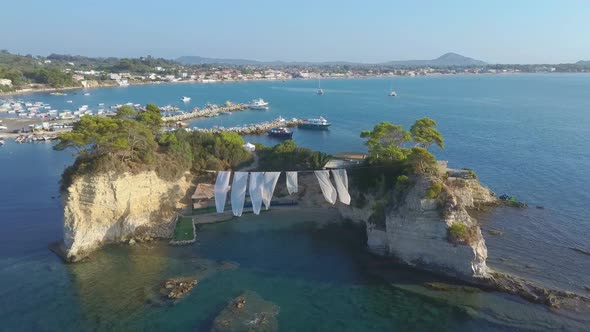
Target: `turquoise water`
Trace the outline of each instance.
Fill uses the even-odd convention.
[[[57,181],[63,168],[73,160],[67,153],[53,152],[49,145],[16,145],[10,142],[0,149],[0,213],[3,230],[0,234],[0,319],[4,330],[206,330],[214,316],[230,298],[249,288],[280,306],[279,327],[283,330],[447,330],[582,329],[582,323],[520,300],[493,293],[471,294],[433,294],[420,285],[437,277],[386,264],[366,255],[362,240],[345,227],[320,228],[311,224],[318,216],[267,215],[226,224],[207,226],[200,231],[199,244],[188,248],[170,248],[163,244],[109,247],[88,262],[76,265],[64,265],[46,249],[47,244],[60,238],[62,218]],[[295,131],[294,138],[298,144],[330,152],[364,150],[358,132],[384,120],[410,126],[415,119],[426,115],[436,120],[446,140],[446,149],[434,152],[453,166],[474,168],[484,183],[498,193],[507,193],[530,203],[531,209],[498,209],[481,217],[489,251],[489,265],[534,279],[548,285],[584,293],[583,285],[590,285],[590,259],[568,247],[590,247],[588,215],[590,176],[590,75],[514,75],[396,78],[397,99],[386,96],[390,81],[377,79],[324,81],[325,96],[315,96],[313,81],[259,82],[206,85],[167,85],[89,90],[91,96],[72,95],[61,97],[38,93],[20,98],[48,102],[58,110],[83,104],[139,103],[180,104],[180,96],[192,96],[190,107],[208,102],[245,101],[260,97],[272,103],[269,111],[250,111],[191,122],[197,127],[226,126],[263,121],[278,118],[326,116],[333,124],[328,132]],[[166,276],[193,275],[202,280],[189,297],[174,305],[160,302],[156,287]],[[486,229],[501,229],[505,235],[496,238],[487,235]],[[275,143],[264,137],[247,137],[252,141]],[[238,263],[236,269],[225,269],[225,261]]]

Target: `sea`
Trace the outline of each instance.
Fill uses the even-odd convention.
[[[65,167],[74,162],[71,153],[53,151],[51,143],[17,144],[9,140],[0,149],[0,326],[0,331],[208,331],[215,317],[231,299],[246,291],[252,291],[281,308],[277,316],[279,331],[483,331],[590,330],[588,317],[549,309],[509,295],[487,291],[472,292],[459,289],[443,292],[430,290],[423,284],[432,281],[454,282],[406,267],[368,254],[362,232],[350,225],[327,221],[324,215],[304,211],[294,214],[277,211],[200,228],[196,245],[172,248],[164,242],[134,245],[111,245],[79,264],[65,264],[47,249],[49,244],[62,238],[63,213],[58,181]],[[488,250],[488,263],[492,268],[530,279],[546,286],[590,296],[590,256],[574,249],[590,250],[590,74],[516,74],[508,75],[470,75],[321,80],[325,95],[316,95],[316,80],[267,81],[205,84],[167,84],[66,91],[67,96],[54,96],[42,92],[13,98],[44,102],[59,110],[74,109],[84,104],[95,110],[98,104],[149,103],[178,105],[184,111],[210,103],[245,102],[261,97],[270,103],[270,110],[253,110],[190,121],[191,128],[229,127],[283,118],[312,118],[323,116],[333,124],[328,131],[294,130],[293,139],[298,145],[330,153],[367,151],[359,134],[384,120],[409,128],[417,118],[429,117],[435,120],[445,139],[445,149],[432,149],[437,158],[448,161],[450,167],[474,169],[482,183],[499,195],[508,194],[529,205],[523,209],[501,207],[478,215]],[[194,277],[200,281],[188,297],[176,302],[163,300],[158,289],[164,279],[178,276]],[[272,145],[281,142],[265,136],[245,136],[245,140]],[[392,86],[399,96],[387,96]],[[180,102],[183,96],[192,97],[189,103]]]

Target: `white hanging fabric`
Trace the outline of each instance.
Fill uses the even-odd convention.
[[[264,184],[262,194],[262,199],[267,211],[269,209],[272,197],[281,172],[264,172]]]
[[[246,190],[248,178],[248,172],[236,172],[235,171],[231,188],[231,204],[233,215],[238,217],[242,215],[245,199]]]
[[[329,178],[330,174],[328,170],[321,170],[319,171],[313,171],[319,183],[323,194],[325,199],[331,204],[335,204],[337,197],[337,193],[331,182]]]
[[[229,189],[229,184],[231,173],[230,171],[219,171],[217,177],[216,182],[214,188],[215,201],[216,209],[217,213],[223,213],[227,196],[227,192]]]
[[[262,193],[264,176],[264,172],[250,172],[249,189],[249,193],[252,207],[254,214],[259,215],[262,203]]]
[[[351,198],[348,189],[348,179],[346,169],[334,169],[331,170],[338,196],[339,199],[343,204],[350,205]]]
[[[286,172],[286,182],[287,188],[289,195],[293,194],[298,192],[298,173],[296,172]]]

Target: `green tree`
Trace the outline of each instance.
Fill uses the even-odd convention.
[[[366,144],[369,149],[369,158],[374,161],[397,161],[404,160],[407,155],[404,145],[411,140],[411,135],[401,126],[392,124],[388,122],[382,122],[374,127],[372,131],[362,131],[360,137],[363,138],[367,138]]]
[[[444,148],[444,140],[440,132],[436,129],[437,123],[433,120],[429,118],[423,118],[416,120],[415,124],[411,127],[410,131],[412,138],[418,145],[427,149],[433,144],[437,144],[440,148]]]
[[[136,116],[137,115],[137,111],[130,106],[128,105],[123,105],[117,109],[116,117],[119,118],[132,118]]]
[[[425,149],[420,147],[413,147],[410,151],[409,155],[407,156],[406,163],[412,172],[419,174],[433,174],[437,171],[437,166],[435,157]]]
[[[155,104],[147,104],[145,111],[141,112],[137,117],[138,121],[144,124],[151,129],[154,134],[158,132],[163,121],[160,110]]]

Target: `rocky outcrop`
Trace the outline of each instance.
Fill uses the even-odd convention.
[[[184,207],[184,203],[189,202],[183,201],[191,184],[188,174],[175,181],[166,181],[158,177],[155,172],[145,172],[137,174],[126,173],[117,175],[113,173],[80,176],[70,185],[64,196],[64,254],[67,261],[73,262],[84,258],[91,252],[106,243],[123,242],[135,237],[139,239],[152,238],[167,238],[171,236],[177,209]]]
[[[480,185],[477,179],[469,178],[438,176],[417,176],[410,179],[410,184],[404,189],[391,189],[384,192],[356,192],[352,187],[353,201],[350,207],[340,205],[339,209],[343,217],[358,222],[365,222],[367,232],[367,242],[369,249],[378,254],[391,255],[403,263],[420,268],[467,280],[490,276],[486,263],[487,249],[477,222],[469,213],[471,209],[496,202],[496,198],[490,190]],[[456,224],[469,235],[460,244],[449,237],[449,229]],[[436,198],[426,198],[426,191],[437,181],[443,185],[441,192]],[[357,204],[361,195],[363,204]]]

